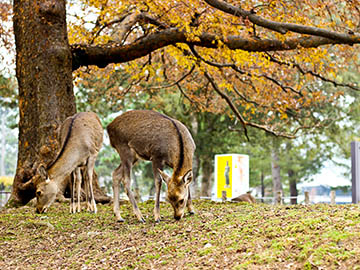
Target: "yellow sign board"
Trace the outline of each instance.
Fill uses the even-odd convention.
[[[224,191],[226,192],[226,197],[230,199],[236,197],[249,191],[249,156],[245,155],[237,154],[225,154],[221,155],[215,155],[215,174],[216,196],[217,200],[221,198]]]
[[[217,173],[217,181],[218,179],[217,186],[218,186],[217,191],[217,198],[221,198],[222,196],[222,191],[226,191],[226,194],[227,198],[232,197],[232,191],[231,187],[232,183],[232,169],[231,171],[232,165],[232,156],[219,156],[217,160],[217,167],[218,165]]]

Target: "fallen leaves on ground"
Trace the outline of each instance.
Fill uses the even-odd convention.
[[[155,223],[152,216],[154,203],[150,201],[138,204],[147,221],[145,224],[140,224],[133,213],[130,204],[126,203],[121,206],[121,212],[126,221],[122,223],[116,222],[110,205],[98,205],[98,214],[83,212],[75,214],[68,214],[68,204],[55,203],[45,215],[36,214],[33,208],[27,206],[15,209],[5,209],[0,212],[0,269],[360,269],[360,206],[352,204],[346,205],[334,205],[320,204],[312,205],[278,206],[262,204],[230,203],[223,203],[200,200],[194,202],[196,215],[187,215],[180,221],[174,221],[171,207],[166,203],[161,204],[162,222]]]

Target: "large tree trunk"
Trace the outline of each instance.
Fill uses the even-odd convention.
[[[289,169],[288,172],[289,181],[290,191],[290,196],[292,197],[296,197],[298,196],[297,187],[296,175],[294,170],[293,169]],[[292,205],[297,204],[297,198],[291,198],[290,201]]]
[[[65,0],[42,0],[32,1],[14,0],[14,15],[13,19],[16,47],[16,73],[19,89],[19,111],[20,119],[19,123],[18,160],[12,193],[7,206],[23,205],[35,196],[36,185],[28,182],[34,174],[39,163],[49,164],[56,155],[59,147],[57,129],[63,120],[76,112],[75,100],[72,83],[72,60],[67,35]]]
[[[278,193],[278,191],[282,191],[283,190],[281,180],[279,158],[278,150],[275,145],[272,149],[271,154],[271,166],[272,172],[273,190],[273,196],[276,197]]]
[[[193,165],[193,169],[194,175],[193,180],[190,186],[191,196],[195,199],[200,197],[200,191],[198,177],[199,179],[199,168],[200,160],[198,156],[196,155],[194,155]]]
[[[213,161],[211,160],[204,159],[202,163],[202,170],[203,174],[202,175],[201,192],[201,196],[210,197],[211,197],[211,193],[213,181]]]
[[[193,180],[190,186],[190,190],[192,198],[199,198],[200,196],[199,183],[198,179],[199,175],[200,164],[200,160],[199,156],[195,154],[194,156],[193,163]],[[191,119],[191,130],[194,137],[198,134],[199,124],[198,125],[198,120],[195,113],[194,115],[194,113],[190,115]]]
[[[261,169],[261,176],[260,174],[261,182],[261,198],[262,196],[261,202],[264,202],[264,199],[263,199],[265,196],[265,186],[264,181],[265,175],[264,177],[264,173]]]
[[[289,160],[288,158],[289,164],[288,173],[289,183],[290,193],[290,197],[296,197],[298,196],[297,187],[297,176],[295,170],[290,167],[294,164],[293,156],[289,153],[291,153],[292,145],[290,141],[286,143],[286,150],[289,155]],[[291,204],[297,204],[297,198],[291,198],[290,201]]]

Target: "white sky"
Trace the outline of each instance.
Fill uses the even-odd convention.
[[[327,185],[332,187],[341,186],[346,186],[351,185],[351,168],[349,169],[350,171],[346,171],[346,169],[342,167],[334,165],[332,162],[329,161],[325,163],[325,167],[320,171],[320,173],[313,176],[313,181],[303,183],[298,186],[308,186]],[[348,160],[343,160],[342,162],[350,166],[351,165],[351,161],[350,159]],[[343,173],[349,173],[349,178],[344,177]]]

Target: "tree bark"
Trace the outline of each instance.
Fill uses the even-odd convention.
[[[66,23],[65,0],[55,1],[28,1],[14,0],[14,14],[13,18],[16,48],[16,75],[19,87],[19,107],[20,117],[19,126],[18,157],[17,168],[12,193],[8,203],[15,205],[24,204],[34,197],[35,186],[28,186],[24,189],[23,184],[33,176],[36,162],[40,161],[48,164],[55,156],[59,147],[58,138],[56,130],[61,122],[68,116],[74,114],[76,110],[72,84],[72,66],[70,49],[68,44]]]

